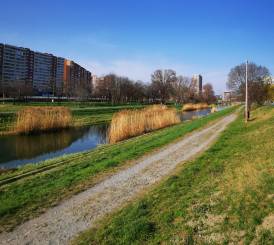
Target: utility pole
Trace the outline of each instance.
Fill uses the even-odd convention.
[[[247,123],[249,119],[249,115],[248,100],[248,59],[246,62],[246,91],[245,95],[246,93],[245,100],[245,122]]]
[[[165,71],[166,70],[162,69],[162,77],[163,81],[163,85],[164,87],[166,82],[165,79]],[[161,97],[161,99],[162,99],[162,98]],[[162,102],[161,103],[162,105]]]

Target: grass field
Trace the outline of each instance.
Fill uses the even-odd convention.
[[[38,165],[31,165],[20,168],[18,170],[1,174],[0,178],[3,179],[25,173],[43,167],[53,165],[61,161],[62,164],[50,170],[0,187],[0,231],[7,230],[32,217],[36,216],[44,211],[49,207],[55,205],[61,201],[95,184],[100,175],[112,172],[118,167],[124,165],[129,161],[141,156],[175,140],[194,130],[202,127],[210,122],[230,113],[236,109],[230,108],[224,110],[196,120],[179,124],[178,125],[163,129],[125,141],[115,144],[102,146],[90,151],[66,156],[46,161]]]
[[[137,104],[115,105],[111,105],[107,103],[94,103],[84,102],[80,103],[74,102],[60,102],[52,103],[50,102],[46,103],[42,102],[36,103],[18,103],[14,104],[12,103],[0,104],[0,134],[11,130],[14,126],[16,119],[16,113],[20,110],[27,107],[32,106],[64,106],[70,108],[72,112],[73,120],[73,126],[87,126],[96,124],[100,124],[110,122],[113,114],[121,110],[126,109],[139,108],[143,108],[144,105]]]
[[[274,107],[261,107],[252,112],[252,120],[246,125],[241,116],[223,133],[214,146],[196,160],[184,164],[180,170],[142,198],[101,222],[96,229],[92,229],[84,233],[75,240],[74,244],[265,244],[273,244],[274,238]]]

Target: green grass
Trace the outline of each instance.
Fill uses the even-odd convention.
[[[23,173],[40,167],[54,164],[62,160],[64,164],[47,172],[35,175],[4,186],[0,187],[0,230],[7,230],[30,218],[38,215],[49,207],[54,205],[66,198],[70,197],[76,193],[86,189],[94,184],[98,175],[107,171],[111,172],[117,167],[122,165],[129,161],[141,156],[175,140],[194,130],[202,127],[210,122],[230,113],[236,108],[229,108],[224,110],[196,120],[160,130],[119,143],[111,145],[106,145],[87,152],[70,155],[46,161],[39,165],[31,165],[23,167],[11,173],[5,173],[1,175],[1,179]]]
[[[28,106],[65,106],[70,108],[72,112],[73,118],[73,126],[87,126],[97,124],[107,123],[111,121],[112,115],[116,112],[120,110],[127,109],[132,109],[141,108],[145,105],[136,104],[112,105],[108,103],[83,102],[54,102],[56,103],[46,102],[48,103],[42,102],[33,103],[12,103],[0,104],[0,134],[11,130],[14,125],[16,118],[16,113],[20,110]]]
[[[261,107],[252,112],[253,120],[246,125],[241,116],[229,126],[214,145],[199,158],[183,165],[182,169],[137,201],[129,205],[112,216],[104,219],[97,227],[85,232],[75,239],[74,244],[201,244],[252,244],[273,244],[274,238],[274,113],[274,107]]]
[[[108,106],[102,107],[104,106],[92,107],[76,108],[72,108],[72,112],[74,120],[74,124],[77,126],[85,126],[89,125],[96,124],[106,123],[111,121],[112,116],[114,113],[124,109],[132,109],[143,108],[143,105],[124,105],[120,106]]]
[[[15,113],[7,112],[4,112],[0,113],[0,132],[3,131],[9,131],[11,130],[14,123],[16,119]]]

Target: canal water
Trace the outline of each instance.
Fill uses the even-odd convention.
[[[16,135],[0,136],[0,169],[6,169],[15,168],[30,163],[38,163],[38,162],[67,154],[79,152],[95,148],[99,145],[107,143],[107,125],[96,125],[86,128],[74,128],[63,130],[56,132],[50,132],[31,135]],[[201,110],[184,112],[181,115],[181,120],[183,121],[207,115],[210,113],[210,109],[205,109]]]
[[[86,128],[73,128],[55,132],[42,133],[33,135],[18,135],[0,136],[0,169],[14,168],[29,163],[35,163],[66,154],[79,152],[95,148],[97,145],[106,143],[106,139],[107,125],[96,125]]]
[[[192,120],[192,119],[200,117],[205,116],[211,113],[211,108],[207,108],[207,109],[198,110],[190,111],[186,111],[180,114],[182,115],[180,115],[181,121]]]

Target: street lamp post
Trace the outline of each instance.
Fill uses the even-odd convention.
[[[248,61],[246,61],[246,91],[245,95],[246,93],[245,98],[245,122],[247,122],[249,118],[249,114],[248,101]]]

